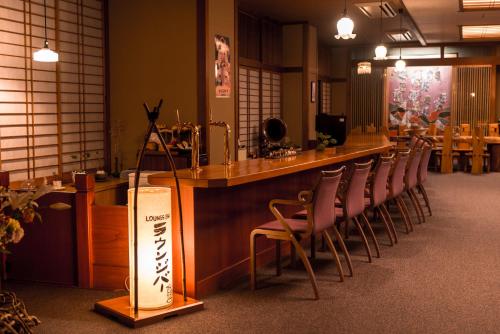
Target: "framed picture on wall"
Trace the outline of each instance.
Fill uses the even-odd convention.
[[[316,102],[316,96],[317,92],[316,85],[316,81],[311,81],[311,102],[314,103]]]
[[[224,36],[220,35],[215,35],[215,92],[216,98],[229,98],[231,91],[231,71],[230,48],[230,41],[229,37]]]

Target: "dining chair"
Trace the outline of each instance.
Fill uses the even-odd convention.
[[[398,152],[394,162],[389,176],[388,189],[388,201],[393,201],[396,205],[399,211],[400,215],[404,222],[407,234],[413,231],[413,224],[407,207],[403,199],[402,200],[402,195],[405,189],[404,181],[406,166],[407,166],[410,154],[410,150]],[[388,210],[385,214],[389,214]]]
[[[375,168],[368,181],[369,186],[368,192],[365,194],[367,207],[372,210],[374,214],[378,213],[381,218],[391,246],[398,242],[398,239],[394,224],[389,214],[385,203],[388,197],[388,193],[387,188],[390,171],[394,160],[394,155],[389,156],[381,156],[378,161]]]
[[[419,223],[425,222],[425,217],[419,201],[416,195],[415,190],[418,184],[418,171],[420,163],[422,156],[422,148],[415,148],[411,150],[410,156],[408,161],[404,179],[405,185],[405,191],[408,195],[417,215]]]
[[[315,299],[319,299],[318,287],[314,272],[303,248],[300,243],[301,240],[306,239],[313,235],[321,234],[326,240],[335,262],[341,281],[345,280],[342,267],[339,257],[332,240],[327,231],[329,228],[333,229],[336,236],[341,240],[340,235],[335,226],[335,209],[334,202],[338,187],[342,177],[345,167],[333,171],[325,171],[321,172],[321,177],[315,188],[311,191],[303,191],[299,193],[298,200],[294,200],[274,199],[270,201],[269,208],[276,219],[261,225],[254,229],[250,235],[250,286],[253,291],[256,287],[256,238],[261,235],[267,238],[276,240],[276,247],[281,248],[280,241],[289,241],[302,261],[306,269],[313,288]],[[301,207],[306,211],[307,219],[291,218],[285,218],[277,207],[281,205]],[[276,265],[278,269],[280,265],[279,251],[277,251]],[[278,276],[281,271],[277,269]]]
[[[371,226],[365,214],[365,210],[366,206],[364,194],[367,181],[373,161],[374,160],[364,163],[355,163],[346,184],[344,182],[338,194],[339,201],[336,205],[337,223],[339,227],[343,222],[344,226],[345,236],[347,239],[349,235],[349,223],[352,221],[360,236],[368,257],[368,261],[372,263],[372,253],[367,239],[360,222],[367,228],[370,236],[375,246],[377,257],[380,257],[380,250],[378,242]]]

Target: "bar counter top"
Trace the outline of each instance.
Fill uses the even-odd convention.
[[[228,166],[221,165],[214,165],[202,166],[200,171],[196,172],[186,169],[178,170],[177,174],[181,185],[202,188],[228,187],[258,181],[320,167],[344,162],[365,156],[385,152],[393,146],[386,137],[380,134],[371,135],[354,135],[349,137],[344,145],[336,147],[334,151],[328,148],[324,151],[308,150],[296,156],[277,159],[268,159],[262,158],[250,160],[235,162]],[[173,185],[173,172],[166,172],[149,176],[149,182],[153,185]]]

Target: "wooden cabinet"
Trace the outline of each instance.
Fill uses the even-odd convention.
[[[9,246],[10,253],[6,259],[6,273],[8,279],[19,280],[25,280],[73,286],[77,285],[76,229],[75,224],[74,193],[68,192],[55,192],[44,195],[37,201],[40,207],[39,212],[43,218],[42,222],[36,221],[31,224],[23,224],[25,235],[21,242]],[[56,210],[49,208],[49,204],[60,202],[70,205],[72,209],[62,210]]]

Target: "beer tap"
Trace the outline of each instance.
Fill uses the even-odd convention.
[[[224,162],[223,164],[228,166],[231,165],[230,146],[229,147],[231,129],[229,124],[223,121],[213,121],[212,116],[212,112],[210,109],[210,117],[209,126],[212,126],[221,127],[225,128],[224,137]]]
[[[191,133],[190,138],[191,144],[190,142],[191,148],[191,170],[196,171],[201,170],[199,163],[200,134],[201,125],[195,125],[190,122],[181,122],[180,119],[179,112],[177,109],[177,125],[179,133],[184,128],[188,128]]]

